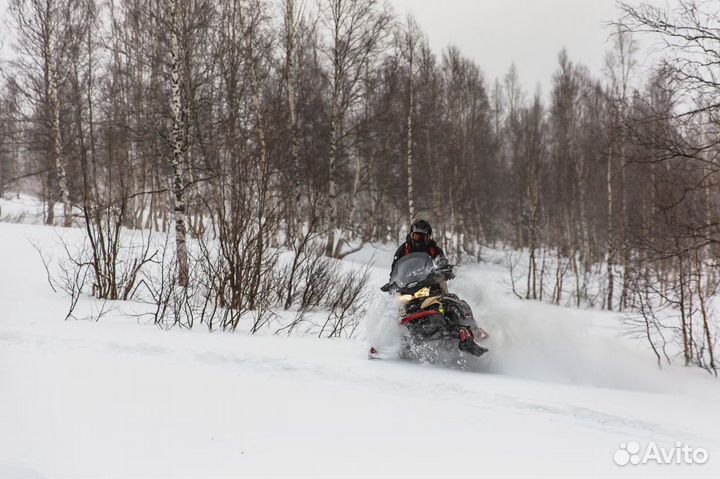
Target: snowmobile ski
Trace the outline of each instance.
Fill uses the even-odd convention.
[[[378,351],[375,347],[371,347],[368,353],[368,359],[372,360],[375,359],[393,359],[394,357],[392,355]]]

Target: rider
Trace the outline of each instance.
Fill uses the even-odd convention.
[[[434,259],[438,256],[445,256],[443,251],[432,238],[432,228],[430,224],[427,220],[421,218],[416,220],[412,223],[410,232],[407,236],[405,242],[399,246],[395,253],[391,269],[394,268],[396,262],[402,257],[414,252],[426,252]]]
[[[426,252],[434,259],[440,258],[445,260],[445,255],[443,251],[432,238],[432,227],[427,220],[420,218],[412,222],[410,233],[408,234],[405,242],[399,246],[395,253],[391,268],[391,272],[399,258],[414,252]],[[447,284],[446,281],[441,281],[439,285],[444,294],[448,294]],[[446,276],[447,279],[451,279],[455,276],[450,271]]]
[[[444,275],[445,279],[438,282],[441,293],[449,299],[454,300],[450,303],[457,305],[460,311],[451,316],[457,320],[462,319],[459,335],[460,342],[459,347],[461,351],[466,351],[479,356],[488,350],[475,343],[475,329],[483,339],[487,334],[483,329],[478,327],[473,317],[469,305],[454,294],[449,294],[447,286],[447,280],[455,278],[452,269],[448,264],[443,251],[432,238],[432,227],[426,219],[417,219],[412,223],[410,232],[407,236],[406,241],[398,247],[394,256],[391,271],[399,259],[414,252],[426,252],[434,259],[436,263],[443,262],[446,266]],[[468,324],[468,316],[471,324]]]

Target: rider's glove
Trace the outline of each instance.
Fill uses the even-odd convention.
[[[445,275],[446,280],[451,280],[455,278],[455,275],[451,266],[446,271],[444,275]]]

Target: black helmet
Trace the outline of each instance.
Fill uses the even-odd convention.
[[[432,236],[432,228],[430,224],[427,220],[423,219],[417,219],[412,223],[410,233],[410,239],[413,245],[417,247],[427,244],[430,240]]]

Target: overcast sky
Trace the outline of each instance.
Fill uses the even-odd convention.
[[[432,48],[438,53],[449,44],[455,44],[465,55],[477,61],[489,81],[504,76],[512,62],[516,64],[523,87],[531,94],[539,83],[544,93],[548,91],[552,76],[557,66],[557,56],[562,47],[566,48],[572,61],[586,65],[596,76],[602,75],[605,52],[611,47],[608,39],[609,29],[603,25],[618,16],[616,0],[389,0],[399,16],[404,18],[407,12],[411,12],[428,36]],[[652,3],[665,5],[658,0]]]
[[[7,8],[8,0],[0,0],[0,59],[4,59],[7,55],[9,48],[7,44],[9,43],[8,36],[9,26],[6,12]]]

